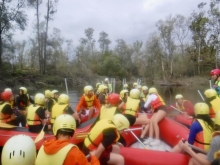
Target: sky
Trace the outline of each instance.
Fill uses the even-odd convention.
[[[117,39],[123,39],[129,44],[130,44],[137,40],[146,41],[150,33],[156,31],[156,22],[161,19],[165,19],[168,15],[172,14],[173,17],[177,14],[181,14],[187,17],[194,11],[192,10],[197,10],[197,5],[201,2],[209,2],[209,0],[59,0],[57,6],[57,12],[54,17],[54,20],[49,23],[49,32],[52,32],[52,28],[57,28],[61,30],[61,33],[64,38],[73,40],[74,48],[79,44],[79,39],[85,36],[84,34],[84,30],[90,27],[94,29],[94,37],[96,40],[96,46],[98,49],[98,44],[99,32],[104,31],[109,34],[109,38],[112,42],[112,47]],[[17,31],[14,37],[17,42],[35,35],[33,31],[33,25],[36,21],[34,9],[27,9],[28,19],[28,25],[26,31],[24,32]],[[45,4],[41,4],[40,8],[41,20],[43,20],[43,17],[46,13]]]

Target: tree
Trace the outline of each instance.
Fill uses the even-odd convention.
[[[106,32],[102,31],[103,32],[100,32],[99,36],[100,36],[98,41],[100,44],[101,54],[103,54],[109,50],[109,46],[111,42],[108,38],[108,34]]]
[[[27,24],[27,16],[24,11],[23,9],[25,8],[25,0],[17,0],[17,2],[15,6],[13,6],[12,0],[2,0],[0,3],[0,70],[2,70],[2,64],[3,46],[4,40],[7,40],[8,36],[12,35],[11,34],[11,31],[14,30],[19,29],[23,31],[25,28]]]
[[[22,43],[17,42],[15,45],[16,51],[18,55],[17,58],[18,58],[18,62],[21,70],[22,69],[23,69],[25,64],[24,61],[24,52],[26,44],[26,41],[23,40]]]

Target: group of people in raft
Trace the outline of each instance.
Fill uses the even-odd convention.
[[[167,108],[157,89],[153,87],[148,90],[147,86],[141,86],[135,82],[132,89],[129,92],[129,87],[126,83],[120,94],[112,93],[112,88],[107,78],[103,84],[97,82],[95,90],[92,86],[84,86],[84,93],[74,111],[70,106],[69,101],[69,96],[65,94],[61,94],[56,90],[46,90],[44,95],[40,93],[36,94],[33,101],[27,92],[27,89],[23,87],[19,88],[19,94],[14,98],[11,89],[7,88],[1,94],[0,110],[1,112],[1,123],[5,123],[18,126],[20,124],[24,127],[28,127],[29,131],[39,133],[46,123],[45,130],[51,129],[56,138],[52,140],[45,141],[40,149],[36,159],[35,145],[31,137],[18,135],[11,138],[6,142],[2,152],[2,165],[15,164],[57,165],[90,164],[98,165],[99,164],[107,164],[124,165],[124,159],[120,154],[120,146],[117,142],[121,140],[120,134],[126,129],[133,125],[143,125],[143,130],[140,139],[145,145],[160,145],[160,139],[158,123],[167,115]],[[211,75],[215,82],[213,88],[205,91],[206,103],[198,103],[194,106],[188,101],[183,99],[183,95],[177,94],[175,107],[189,115],[194,115],[194,120],[190,128],[189,138],[186,142],[181,140],[170,152],[185,152],[192,156],[188,165],[209,165],[219,161],[220,149],[220,100],[219,96],[220,80],[220,70],[216,69],[211,71]],[[78,149],[76,145],[70,143],[70,139],[72,138],[77,127],[80,123],[93,117],[98,111],[99,114],[84,142],[82,152]],[[208,151],[207,155],[197,153],[188,146],[188,143]],[[151,114],[151,118],[148,120],[146,113]],[[26,154],[25,157],[21,155],[22,150]],[[90,159],[85,157],[90,153]],[[9,156],[13,152],[13,157]]]

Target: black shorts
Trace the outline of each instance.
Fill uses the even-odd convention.
[[[163,111],[167,112],[167,109],[165,105],[161,106],[155,109],[154,112],[155,113],[159,111],[159,110],[163,110]]]
[[[125,117],[129,120],[130,126],[134,125],[134,124],[136,121],[136,117],[129,114],[124,114]]]

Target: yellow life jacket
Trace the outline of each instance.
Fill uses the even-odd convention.
[[[64,109],[69,105],[67,104],[60,104],[56,103],[52,108],[51,123],[55,123],[54,122],[57,116],[58,117],[60,115],[64,114]]]
[[[197,133],[194,144],[192,145],[196,145],[195,146],[205,150],[207,151],[209,150],[212,137],[212,130],[209,129],[206,125],[204,121],[200,119],[197,119],[198,123],[199,122],[203,129],[204,130],[200,132],[198,133]]]
[[[92,107],[93,105],[95,95],[94,95],[90,98],[86,95],[84,94],[85,99],[87,106],[86,108],[88,109]]]
[[[34,105],[30,105],[28,108],[27,113],[27,124],[30,125],[41,125],[41,120],[39,116],[34,112],[36,112],[39,107],[40,109],[40,106],[39,105],[35,106]]]
[[[187,100],[183,100],[183,102],[180,106],[176,101],[176,105],[177,109],[182,110],[180,111],[185,111],[185,107],[183,106],[184,104]]]
[[[144,94],[144,93],[143,91],[140,95],[140,98],[145,101],[146,101],[147,97],[148,96]]]
[[[97,148],[102,141],[103,139],[103,130],[111,128],[114,128],[115,130],[116,135],[116,139],[113,141],[116,142],[119,140],[120,136],[119,132],[118,132],[116,127],[112,122],[112,121],[108,119],[105,119],[98,121],[92,129],[86,138],[85,137],[84,144],[90,151],[93,150],[97,149]]]
[[[105,106],[102,106],[100,113],[100,120],[107,119],[112,119],[115,114],[115,113],[117,109],[118,108],[113,106],[107,105],[103,105]]]
[[[220,98],[218,97],[215,98],[217,99],[213,99],[210,103],[212,106],[210,110],[210,114],[211,118],[215,118],[215,114],[220,110]]]
[[[44,146],[41,147],[38,153],[35,163],[35,165],[63,165],[64,162],[68,153],[72,148],[73,147],[77,147],[77,146],[73,144],[69,144],[59,150],[58,152],[52,155],[50,155],[46,154],[44,150]]]
[[[140,100],[139,99],[135,99],[128,97],[127,96],[127,101],[125,105],[125,111],[124,109],[123,114],[129,114],[133,116],[136,116],[139,106]]]
[[[8,102],[4,102],[3,104],[0,104],[0,108],[1,116],[0,121],[1,123],[5,123],[10,121],[11,115],[9,114],[3,114],[2,111],[6,104],[7,105],[12,105]]]

